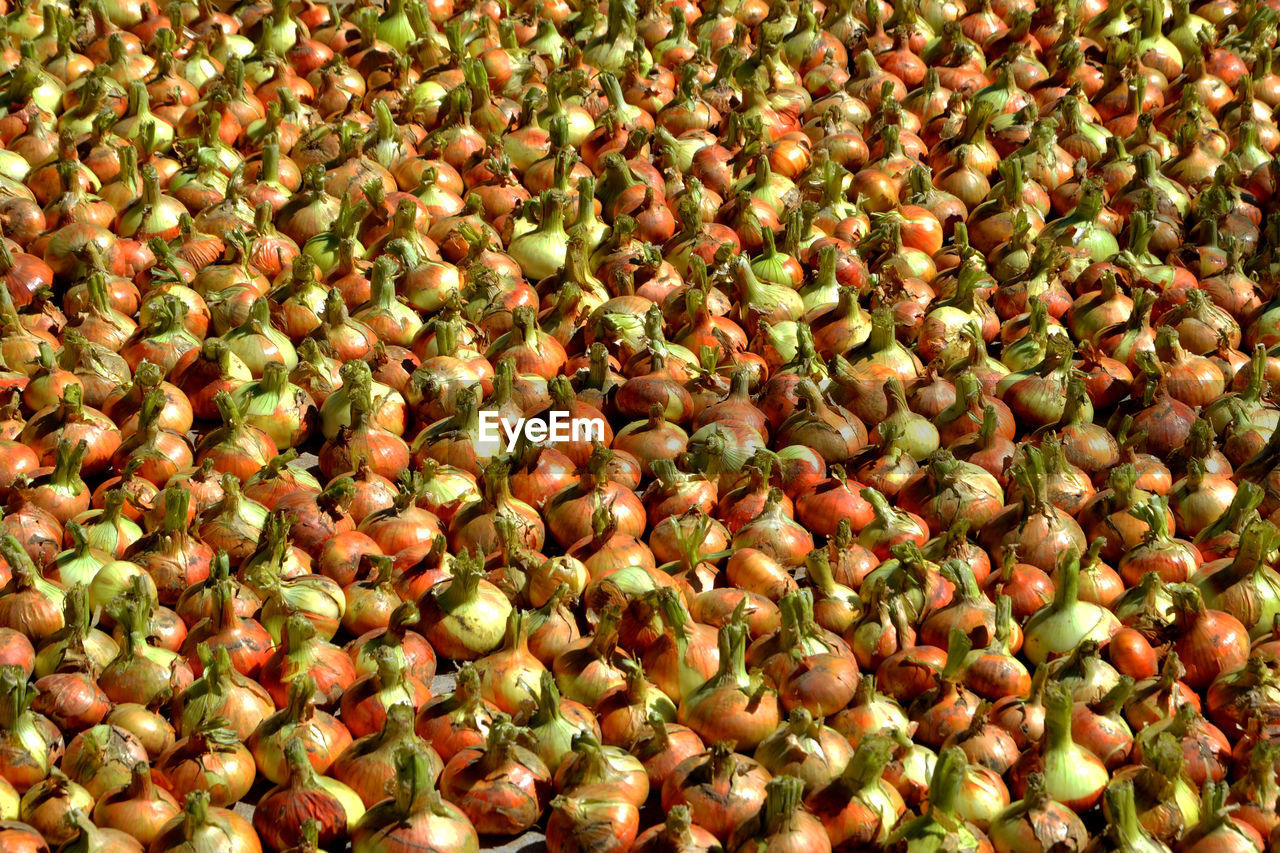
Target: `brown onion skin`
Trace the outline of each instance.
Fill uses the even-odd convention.
[[[1040,741],[1044,730],[1044,706],[1036,702],[1031,702],[1019,697],[1007,697],[994,704],[990,712],[990,719],[1011,734],[1019,747],[1023,749]]]
[[[934,686],[934,676],[945,666],[946,653],[935,646],[909,646],[893,654],[879,665],[876,672],[876,682],[887,695],[905,704],[913,701]]]
[[[977,714],[969,730],[962,735],[958,743],[971,763],[978,764],[1002,775],[1016,762],[1018,755],[1018,748],[1011,735],[1002,728],[980,714]]]
[[[424,758],[432,779],[437,780],[444,764],[433,749],[412,732],[413,716],[405,706],[395,706],[383,731],[356,741],[341,754],[330,769],[330,775],[352,788],[368,808],[394,794],[396,789],[395,753],[400,750],[408,750]]]
[[[346,646],[345,651],[351,659],[358,674],[368,674],[376,669],[377,648],[389,648],[395,653],[405,656],[409,674],[425,685],[431,685],[437,671],[438,659],[434,650],[421,634],[407,627],[405,622],[400,621],[398,614],[403,611],[398,610],[391,615],[391,623],[388,627],[371,630],[355,638]]]
[[[155,771],[157,783],[178,798],[184,797],[194,791],[208,791],[212,803],[234,804],[247,794],[254,780],[255,773],[253,757],[242,744],[231,750],[211,749],[199,735],[178,742],[158,759]]]
[[[462,810],[481,834],[515,835],[528,829],[539,819],[552,789],[551,775],[545,764],[534,754],[518,746],[495,748],[493,737],[503,737],[500,728],[497,735],[491,735],[488,748],[472,747],[455,754],[444,767],[440,781],[442,794]]]
[[[144,537],[126,551],[125,558],[137,564],[153,577],[160,595],[160,603],[168,605],[176,604],[182,592],[194,584],[204,580],[209,576],[214,555],[210,547],[195,539],[188,540],[186,550],[173,554],[151,549],[153,544]]]
[[[34,669],[35,663],[35,651],[30,640],[24,634],[13,628],[0,628],[0,665],[11,665],[18,666],[29,676]]]
[[[176,800],[164,790],[149,784],[149,768],[144,764],[135,767],[135,778],[133,782],[105,792],[95,805],[92,819],[99,826],[127,831],[141,843],[148,844],[158,835],[164,824],[179,814],[180,810]]]
[[[317,555],[324,543],[336,535],[355,528],[355,521],[338,505],[326,504],[322,506],[314,496],[296,494],[284,496],[277,502],[273,510],[291,515],[294,521],[291,531],[295,545],[313,556]]]
[[[334,705],[342,695],[357,679],[357,672],[347,653],[338,647],[314,639],[310,641],[319,647],[313,650],[319,659],[311,664],[306,671],[316,683],[316,696],[321,705],[328,707]],[[288,683],[285,679],[286,673],[292,673],[293,668],[287,661],[283,647],[278,646],[261,665],[257,678],[276,708],[282,708],[287,704]]]
[[[809,795],[805,802],[806,808],[821,820],[829,839],[837,849],[856,849],[862,846],[872,846],[878,841],[882,831],[882,823],[880,815],[853,798],[835,782],[827,787]],[[884,782],[880,787],[891,806],[900,816],[906,812],[906,806],[897,790]]]
[[[1249,652],[1248,632],[1236,618],[1222,611],[1202,610],[1200,614],[1187,617],[1188,625],[1173,644],[1186,669],[1185,681],[1190,687],[1202,689],[1209,686],[1218,675],[1238,669],[1246,662]]]
[[[148,754],[153,760],[174,744],[176,738],[173,727],[160,715],[138,704],[125,703],[116,705],[106,719],[107,723],[131,733],[142,743]]]
[[[1032,684],[1032,679],[1026,667],[1020,661],[1008,654],[989,652],[981,652],[970,658],[965,674],[965,686],[979,695],[993,701],[1010,696],[1021,696],[1029,694]]]
[[[659,790],[667,778],[680,763],[707,750],[705,744],[693,730],[675,723],[664,724],[664,737],[658,734],[651,719],[651,733],[639,736],[630,752],[641,761],[647,772],[652,790]]]
[[[378,674],[374,673],[357,679],[355,683],[343,693],[340,702],[340,713],[346,727],[354,737],[360,737],[380,730],[385,723],[387,709],[377,692]],[[404,688],[410,696],[415,711],[431,699],[430,688],[407,672],[404,676]]]
[[[718,746],[708,752],[693,756],[680,763],[662,783],[661,799],[664,809],[669,810],[677,804],[689,805],[694,821],[723,842],[729,837],[737,826],[755,814],[764,802],[765,784],[770,778],[769,772],[752,759],[732,753],[727,746]]]
[[[443,534],[439,519],[432,513],[411,504],[403,508],[395,507],[368,515],[360,525],[360,531],[367,535],[385,554],[397,555],[415,546],[433,544],[436,536]],[[346,531],[336,531],[337,536]]]
[[[702,827],[689,823],[687,814],[677,823],[669,813],[667,823],[652,826],[637,837],[632,850],[638,853],[709,853],[720,848],[719,841]]]
[[[319,840],[330,845],[347,835],[347,815],[340,802],[328,792],[314,789],[292,790],[280,786],[267,792],[254,808],[253,828],[270,849],[283,849],[299,837],[302,824],[308,820],[315,820],[320,826]]]
[[[33,710],[44,714],[65,730],[77,731],[99,724],[110,710],[110,700],[87,673],[55,673],[38,680],[35,686],[40,693],[32,704]]]
[[[270,656],[273,645],[271,637],[254,618],[237,616],[233,614],[226,626],[214,625],[214,617],[210,617],[194,625],[182,644],[181,649],[198,677],[204,670],[195,652],[198,644],[203,643],[213,648],[225,648],[230,654],[233,666],[243,675],[251,678],[257,675]]]
[[[847,706],[853,697],[859,681],[857,664],[847,656],[830,654],[808,655],[783,678],[778,687],[779,699],[784,709],[789,712],[798,708],[806,708],[816,718],[826,717],[839,711]]]
[[[1055,591],[1055,586],[1048,572],[1038,567],[1022,563],[1014,563],[1010,567],[1008,577],[1003,570],[995,570],[983,581],[982,586],[987,595],[994,600],[999,591],[1012,599],[1012,616],[1017,623],[1023,623],[1037,610],[1051,602]]]
[[[1123,627],[1111,637],[1106,650],[1108,660],[1120,673],[1138,680],[1155,676],[1159,668],[1159,657],[1156,651],[1142,634],[1133,628]]]
[[[11,488],[19,476],[24,475],[30,477],[44,463],[35,450],[25,444],[6,439],[0,442],[0,458],[3,462],[3,470],[0,474],[0,494],[7,496]]]
[[[445,762],[463,750],[484,744],[491,722],[499,712],[497,708],[479,696],[477,683],[475,696],[468,696],[461,708],[453,707],[458,693],[435,698],[420,709],[415,724],[415,731],[431,745]]]
[[[1072,723],[1072,734],[1075,741],[1091,751],[1102,760],[1109,770],[1113,770],[1128,762],[1133,746],[1133,735],[1128,726],[1123,721],[1096,714],[1084,703],[1076,703],[1073,710]]]
[[[776,693],[764,686],[757,694],[749,696],[738,687],[726,687],[682,699],[679,708],[678,720],[699,732],[705,739],[728,731],[745,748],[754,748],[776,728],[781,718]],[[724,727],[724,721],[733,719],[732,728]]]
[[[49,853],[49,846],[43,837],[35,829],[17,820],[0,822],[0,844],[7,851],[14,853]]]
[[[839,479],[825,481],[802,495],[797,501],[797,518],[818,535],[829,536],[835,535],[838,520],[847,518],[855,535],[872,520],[872,509],[858,493],[860,487],[857,483],[844,484]]]
[[[2,526],[5,533],[16,537],[32,560],[38,566],[45,566],[61,550],[60,545],[63,536],[60,522],[52,514],[30,502],[16,492],[10,498]]]
[[[630,803],[602,800],[559,797],[553,802],[547,825],[547,847],[550,853],[625,853],[630,850],[639,830],[639,811]]]

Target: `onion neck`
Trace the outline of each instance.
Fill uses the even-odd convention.
[[[951,748],[943,751],[939,756],[929,786],[929,814],[935,818],[938,814],[953,819],[963,782],[966,762],[964,755],[958,748]]]
[[[660,835],[656,842],[657,849],[661,851],[683,851],[694,849],[696,842],[692,834],[692,816],[688,805],[679,805],[670,809]]]
[[[555,724],[568,724],[561,713],[561,695],[555,682],[553,673],[545,669],[540,676],[540,688],[537,706],[527,724],[528,728],[536,730]],[[478,694],[479,689],[477,680],[475,702],[482,702]]]
[[[69,491],[78,493],[84,484],[80,477],[81,466],[88,449],[87,442],[82,439],[72,446],[68,440],[64,439],[59,442],[55,457],[55,467],[48,480],[48,484],[59,491]]]
[[[1143,827],[1139,821],[1134,794],[1134,783],[1127,778],[1107,786],[1104,794],[1110,819],[1109,830],[1121,853],[1153,853],[1165,848],[1154,840]]]
[[[431,765],[430,761],[426,754],[416,751],[411,752],[406,750],[399,753],[396,759],[396,775],[395,812],[405,820],[411,815],[426,811],[438,814],[447,814],[435,790]]]
[[[1072,737],[1071,726],[1072,703],[1070,693],[1064,688],[1056,687],[1047,691],[1044,701],[1045,713],[1045,727],[1043,752],[1046,756],[1051,752],[1072,753],[1076,748]]]
[[[1246,521],[1261,505],[1264,498],[1264,492],[1258,485],[1247,479],[1242,479],[1236,493],[1222,515],[1198,534],[1194,540],[1198,543],[1209,541],[1225,534],[1240,530]]]
[[[766,787],[766,795],[763,807],[761,826],[765,837],[778,835],[786,831],[792,824],[801,807],[804,784],[800,779],[793,776],[781,776],[770,780]]]
[[[205,827],[210,825],[208,811],[210,807],[210,798],[207,792],[197,790],[188,795],[185,800],[182,818],[183,834],[185,838],[192,841],[200,836]]]
[[[738,621],[731,621],[722,626],[718,632],[717,639],[720,655],[720,663],[716,674],[709,679],[699,692],[706,692],[725,687],[732,687],[747,691],[752,685],[752,681],[747,671],[745,658],[747,634],[745,626]]]
[[[872,354],[886,351],[896,347],[896,340],[894,330],[894,319],[890,309],[884,307],[875,309],[872,315],[872,326],[868,339],[861,349]]]
[[[849,762],[845,770],[834,782],[839,788],[852,796],[858,792],[877,789],[881,786],[883,774],[892,759],[895,743],[889,738],[877,735],[872,735],[863,739],[853,757]],[[874,696],[874,682],[872,681],[871,691]]]
[[[321,647],[316,640],[316,630],[309,620],[298,614],[293,614],[286,620],[282,633],[281,647],[290,665],[289,669],[293,674],[307,673],[319,659],[319,651]]]
[[[1255,519],[1244,528],[1239,540],[1237,553],[1226,570],[1229,575],[1238,581],[1243,580],[1259,570],[1266,568],[1267,557],[1274,548],[1278,537],[1276,527],[1267,521]]]
[[[390,747],[407,741],[411,742],[416,740],[414,729],[414,719],[412,707],[398,702],[388,708],[385,722],[382,729],[375,735],[371,745],[376,749]]]
[[[454,611],[469,603],[477,600],[479,596],[479,585],[483,572],[482,567],[472,560],[460,560],[455,561],[453,565],[452,579],[437,597],[437,602],[443,612]]]
[[[516,731],[513,725],[505,720],[496,720],[490,729],[483,756],[480,762],[481,766],[489,773],[500,773],[512,763],[516,744]]]

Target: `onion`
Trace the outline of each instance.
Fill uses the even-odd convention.
[[[462,853],[478,853],[479,843],[475,830],[459,809],[441,798],[435,789],[429,762],[422,756],[401,750],[396,756],[396,787],[394,796],[370,808],[354,827],[352,834],[352,849],[358,853],[385,853],[389,851],[409,851],[423,848],[456,850]]]
[[[162,789],[155,787],[147,764],[139,763],[133,767],[131,779],[128,783],[105,792],[93,808],[93,820],[100,827],[127,832],[143,844],[148,844],[158,836],[165,824],[179,814],[180,810],[174,798]]]
[[[803,783],[795,777],[782,776],[769,780],[765,801],[758,817],[738,827],[729,841],[730,849],[738,849],[749,844],[760,845],[773,849],[818,850],[829,850],[832,846],[822,823],[802,808]]]
[[[1074,812],[1051,798],[1045,788],[1044,776],[1033,774],[1028,777],[1026,795],[1018,802],[1011,805],[994,818],[988,831],[994,850],[998,853],[1008,853],[1012,851],[1047,850],[1063,844],[1066,849],[1078,850],[1084,848],[1088,837],[1086,829]]]
[[[1105,608],[1078,599],[1079,560],[1074,551],[1067,551],[1059,565],[1059,579],[1054,601],[1035,613],[1025,626],[1024,650],[1032,663],[1042,663],[1053,656],[1067,653],[1083,640],[1092,639],[1104,642],[1120,627],[1117,619]]]
[[[1174,592],[1174,602],[1178,635],[1174,648],[1186,667],[1185,681],[1191,687],[1204,687],[1220,674],[1242,667],[1248,655],[1248,630],[1233,616],[1223,611],[1207,609],[1199,592],[1193,587],[1189,589],[1179,589]]]
[[[806,806],[822,822],[833,847],[851,843],[884,843],[905,811],[901,797],[894,788],[883,781],[881,777],[889,760],[893,746],[889,739],[873,737],[863,741],[844,772],[824,787],[810,794],[805,801]]]
[[[777,726],[779,719],[776,694],[758,677],[747,674],[745,663],[745,626],[739,622],[730,622],[721,628],[718,637],[720,664],[718,672],[695,692],[681,699],[678,716],[681,723],[691,727],[707,740],[732,739],[745,748],[754,748]]]
[[[390,649],[382,648],[376,654],[377,667],[375,671],[358,679],[342,695],[339,705],[344,724],[353,736],[364,736],[382,728],[389,709],[397,705],[407,705],[416,711],[430,699],[430,689],[408,673],[407,663]]]
[[[559,269],[564,262],[568,239],[564,230],[563,217],[565,198],[561,193],[544,192],[540,199],[540,219],[536,229],[512,241],[510,254],[528,278],[538,280],[548,277]]]
[[[235,733],[221,725],[225,720],[215,718],[205,721],[188,736],[179,740],[157,759],[156,773],[158,782],[177,797],[186,797],[196,791],[207,792],[212,803],[234,804],[248,793],[254,779],[254,760],[248,749],[240,743]]]
[[[248,737],[274,710],[270,697],[264,689],[235,670],[226,647],[220,647],[213,651],[204,646],[198,649],[204,674],[172,701],[185,734],[190,734],[199,720],[217,717],[226,720],[230,728],[243,739]]]
[[[962,751],[953,748],[942,753],[939,757],[928,784],[930,795],[928,808],[922,816],[900,823],[890,836],[889,843],[927,841],[934,838],[943,839],[948,831],[954,834],[958,850],[977,851],[987,842],[978,831],[962,820],[955,811],[963,780],[965,761]]]
[[[75,836],[74,825],[70,819],[74,813],[81,813],[93,805],[93,797],[83,787],[70,780],[56,769],[51,776],[32,787],[23,796],[20,808],[20,816],[25,822],[40,831],[42,835],[60,844],[68,843]]]
[[[620,748],[602,745],[589,734],[583,733],[574,737],[574,752],[563,761],[555,775],[556,788],[571,795],[589,793],[602,798],[641,804],[647,799],[649,792],[648,776],[641,762]]]
[[[1259,849],[1262,836],[1250,825],[1229,815],[1225,808],[1228,786],[1224,783],[1210,783],[1206,791],[1200,822],[1188,832],[1184,842],[1189,850],[1221,849],[1246,851]]]
[[[327,770],[334,760],[352,741],[351,734],[343,724],[324,712],[316,709],[313,699],[314,683],[304,676],[290,687],[287,705],[261,723],[246,744],[253,753],[254,760],[263,776],[278,784],[287,778],[283,750],[289,740],[297,738],[302,740],[314,767],[320,772]]]
[[[203,671],[203,661],[194,653],[199,645],[207,644],[211,649],[226,649],[232,666],[243,675],[251,677],[258,673],[271,651],[272,639],[255,619],[241,616],[236,612],[234,601],[234,588],[229,578],[222,581],[214,588],[211,613],[206,619],[193,625],[182,645],[182,652],[198,675]],[[225,553],[218,558],[226,560]]]
[[[860,681],[853,700],[848,707],[832,717],[831,725],[844,734],[856,750],[866,736],[904,727],[908,725],[906,713],[896,701],[876,692],[875,676],[864,676]]]
[[[307,819],[318,823],[318,839],[325,842],[345,834],[347,825],[354,824],[363,816],[365,809],[355,792],[337,780],[316,775],[301,742],[295,739],[286,745],[285,756],[289,769],[288,779],[264,794],[257,804],[254,813],[254,828],[267,844],[276,849],[282,849],[301,840],[302,825]]]
[[[659,825],[655,825],[638,836],[632,849],[646,853],[653,851],[669,851],[669,853],[700,853],[718,847],[720,843],[704,829],[693,824],[689,809],[685,806],[676,806],[667,813],[666,823]]]
[[[827,785],[844,771],[853,755],[846,740],[831,729],[814,720],[807,710],[800,709],[793,712],[784,726],[762,742],[755,751],[755,758],[776,776],[793,776],[803,781],[805,793],[810,794]]]
[[[498,589],[481,577],[482,568],[477,562],[460,558],[454,562],[451,579],[430,589],[419,603],[426,623],[434,626],[423,633],[434,649],[447,656],[464,660],[475,660],[498,647],[503,637],[502,627],[512,606]]]
[[[1134,800],[1134,784],[1131,779],[1118,780],[1107,788],[1104,808],[1108,817],[1108,825],[1105,833],[1114,843],[1138,850],[1147,850],[1153,853],[1168,849],[1155,838],[1140,824]]]
[[[538,695],[538,679],[546,667],[528,651],[528,627],[519,611],[513,609],[507,617],[505,644],[480,660],[476,666],[481,675],[481,695],[500,709],[508,713],[516,713],[526,702],[535,703]]]
[[[318,411],[307,392],[290,382],[284,365],[273,362],[264,366],[262,378],[256,382],[248,382],[233,391],[233,397],[247,424],[264,432],[270,437],[279,451],[301,445],[313,430]]]
[[[1047,687],[1045,697],[1045,739],[1038,755],[1034,750],[1025,753],[1011,770],[1014,790],[1025,790],[1029,773],[1040,772],[1044,777],[1045,790],[1056,800],[1073,809],[1084,809],[1097,802],[1107,784],[1109,774],[1100,760],[1086,749],[1076,744],[1072,736],[1072,701],[1069,692],[1055,684]]]
[[[22,631],[37,640],[46,639],[63,627],[62,605],[66,594],[60,586],[43,579],[18,541],[11,536],[6,536],[0,543],[0,554],[11,569],[13,576],[0,595],[0,625]]]
[[[607,692],[626,683],[620,661],[625,654],[617,649],[619,614],[616,607],[610,607],[601,614],[594,635],[571,643],[553,660],[552,668],[558,688],[569,698],[589,706],[595,705]]]
[[[1272,13],[1238,0],[1053,4],[1000,0],[798,4],[764,0],[514,4],[436,0],[331,6],[306,0],[162,6],[149,0],[95,0],[83,14],[9,3],[0,47],[0,665],[0,762],[0,820],[27,816],[38,829],[0,825],[1,847],[150,853],[478,850],[481,835],[544,831],[550,851],[860,848],[1196,850],[1277,846],[1272,718],[1280,718],[1280,591],[1274,569],[1280,509],[1279,167]],[[603,427],[571,438],[492,435],[490,417]],[[255,827],[221,810],[268,792]],[[136,775],[143,754],[154,763],[156,794]],[[67,796],[60,773],[101,802]]]
[[[630,849],[638,832],[639,813],[637,809],[629,803],[600,799],[573,798],[561,795],[553,798],[547,828],[547,847],[554,853],[565,853],[589,845],[592,849],[602,851],[624,851]]]
[[[689,757],[676,766],[662,784],[662,808],[669,810],[678,805],[688,805],[694,821],[720,839],[727,840],[736,828],[758,812],[766,796],[765,786],[771,777],[767,771],[752,759],[734,754],[727,745],[719,744],[706,753]]]
[[[155,610],[154,600],[141,578],[135,578],[129,592],[116,602],[114,618],[123,636],[119,652],[103,669],[98,679],[99,685],[112,701],[148,704],[177,687],[185,688],[194,678],[191,669],[176,653],[148,642]]]
[[[203,846],[219,844],[232,853],[261,853],[262,848],[250,823],[230,810],[211,806],[206,792],[195,792],[186,799],[182,812],[166,823],[151,844],[151,849],[165,853],[189,849],[210,849]]]
[[[1277,599],[1279,577],[1273,577],[1273,571],[1266,566],[1266,560],[1276,541],[1277,531],[1269,522],[1259,521],[1246,526],[1242,532],[1236,556],[1232,559],[1216,561],[1203,567],[1193,580],[1203,595],[1206,605],[1230,614],[1240,620],[1253,638],[1266,633],[1280,611],[1280,603]]]
[[[613,689],[602,696],[595,706],[605,744],[630,749],[646,730],[647,722],[651,716],[657,715],[665,721],[674,721],[676,714],[676,705],[668,695],[646,679],[643,668],[626,659],[620,664],[626,672],[627,678],[625,686]]]
[[[1119,562],[1119,568],[1126,583],[1131,586],[1136,585],[1143,575],[1153,571],[1168,582],[1182,582],[1200,570],[1199,554],[1190,543],[1172,538],[1169,533],[1168,516],[1168,502],[1158,496],[1151,496],[1146,504],[1140,504],[1129,509],[1130,513],[1147,525],[1142,542],[1128,549]]]
[[[993,701],[1006,697],[1021,696],[1029,693],[1031,686],[1031,677],[1024,664],[1012,655],[1015,625],[1012,620],[1012,599],[1006,595],[1000,595],[997,600],[991,642],[986,648],[972,651],[966,658],[964,673],[965,685],[980,696]]]

